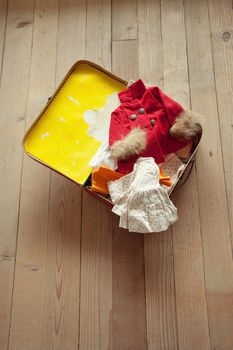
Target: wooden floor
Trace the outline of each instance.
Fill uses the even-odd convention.
[[[233,271],[232,248],[233,209],[233,12],[231,0],[87,0],[0,0],[0,84],[0,341],[0,350],[108,350],[179,350],[233,350]],[[22,153],[21,141],[25,131],[37,116],[73,62],[85,58],[97,63],[126,79],[140,77],[146,81],[155,83],[185,106],[205,115],[204,135],[195,168],[185,186],[172,197],[179,211],[179,221],[167,232],[147,235],[133,234],[118,228],[118,220],[106,206],[84,193],[74,184],[31,160]]]

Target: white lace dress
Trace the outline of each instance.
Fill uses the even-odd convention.
[[[121,217],[119,226],[125,228],[132,232],[148,233],[149,232],[160,232],[165,230],[178,219],[177,214],[177,209],[171,201],[165,189],[160,186],[159,179],[160,172],[158,166],[152,157],[139,158],[135,164],[132,172],[118,180],[109,182],[108,187],[111,198],[114,205],[112,211]]]

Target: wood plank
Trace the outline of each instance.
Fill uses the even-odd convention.
[[[7,12],[8,4],[7,0],[0,0],[0,80],[1,82],[2,65],[3,61],[3,57],[5,41],[6,28],[7,18]]]
[[[172,242],[172,236],[171,229],[165,232],[148,234],[144,239],[146,289],[146,301],[147,323],[147,335],[148,349],[178,349],[177,321],[176,318],[175,292],[174,277],[174,256]]]
[[[208,8],[207,1],[189,1],[185,2],[187,36],[188,42],[188,50],[191,94],[193,109],[206,115],[206,121],[204,127],[204,135],[197,161],[198,195],[200,210],[200,221],[202,233],[206,289],[210,332],[211,348],[229,350],[233,348],[233,335],[232,331],[233,317],[233,271],[230,232],[224,176],[219,129],[219,123],[216,96],[211,43],[208,19]],[[202,174],[208,174],[207,178]]]
[[[59,15],[58,38],[57,68],[56,71],[56,84],[59,84],[67,72],[74,63],[80,60],[85,58],[85,51],[86,29],[86,0],[59,0]]]
[[[119,228],[119,218],[113,214],[113,244],[112,248],[113,262],[113,296],[112,319],[112,327],[113,349],[120,349],[124,350],[129,349],[142,350],[147,348],[146,321],[145,287],[144,278],[144,252],[143,235],[135,233],[131,233],[126,230]]]
[[[156,84],[163,89],[163,80],[164,76],[163,71],[163,61],[161,27],[161,15],[160,0],[148,0],[142,1],[138,0],[138,46],[139,76],[143,79],[148,83]]]
[[[198,209],[198,198],[196,184],[196,175],[194,169],[189,180],[178,192],[174,194],[173,199],[179,211],[179,220],[176,225],[172,228],[173,236],[174,263],[175,271],[176,310],[177,314],[178,336],[179,349],[211,349],[210,344],[208,322],[203,265],[203,259],[202,244],[200,228],[200,221]]]
[[[120,0],[113,0],[112,3],[112,41],[119,40],[132,40],[137,39],[137,0],[128,0],[123,2]]]
[[[113,349],[133,349],[137,350],[147,349],[146,328],[146,314],[145,291],[144,260],[144,247],[142,234],[129,233],[127,230],[119,229],[119,217],[113,214],[113,243],[112,247],[113,265],[113,295],[112,318],[112,327]],[[131,78],[138,79],[138,47],[137,40],[128,40],[126,41],[117,41],[113,42],[113,47],[112,58],[113,64],[112,68],[113,72],[127,80]]]
[[[47,255],[54,253],[49,250],[48,240],[49,202],[50,171],[27,157],[25,157],[23,170],[21,196],[17,252],[17,257],[15,275],[11,329],[9,344],[9,349],[19,349],[31,348],[35,349],[48,348],[52,348],[53,332],[47,337],[47,327],[51,330],[50,322],[51,318],[46,302],[50,295],[49,293],[51,280],[46,275],[48,270]],[[26,114],[26,123],[28,127],[39,113],[54,89],[56,56],[57,22],[58,9],[56,0],[46,1],[36,0],[35,4],[32,55],[30,73],[30,81],[28,103]]]
[[[111,2],[108,0],[87,0],[87,21],[86,44],[86,58],[97,63],[102,66],[108,69],[111,69]]]
[[[1,92],[5,92],[1,96],[1,129],[4,130],[4,137],[0,138],[1,152],[1,160],[4,170],[1,174],[1,194],[0,211],[1,233],[2,231],[0,247],[7,252],[11,245],[14,252],[15,242],[15,234],[17,227],[18,208],[20,184],[20,178],[22,159],[22,150],[19,148],[24,131],[25,109],[27,101],[27,90],[29,67],[30,67],[33,7],[25,1],[17,2],[19,7],[24,11],[19,11],[20,15],[16,17],[14,12],[18,10],[15,2],[13,0],[9,5],[6,34],[6,40],[1,83]],[[11,236],[13,243],[13,246],[9,240]],[[21,65],[23,58],[25,62],[23,66]],[[12,97],[14,94],[14,103],[12,103]],[[18,94],[13,93],[17,88]],[[11,140],[11,143],[4,141]],[[11,188],[14,184],[15,188]]]
[[[146,290],[147,333],[148,349],[178,349],[178,341],[176,315],[174,273],[172,234],[170,229],[166,232],[149,234],[144,236],[145,268]],[[145,82],[150,82],[163,88],[163,57],[162,46],[161,23],[160,1],[153,1],[147,0],[143,2],[138,1],[138,36],[139,68],[140,76]]]
[[[133,79],[135,80],[138,79],[138,44],[137,40],[127,40],[123,41],[114,41],[112,44],[112,67],[113,73],[114,73],[126,80]]]
[[[175,203],[178,209],[179,217],[178,223],[172,226],[175,276],[176,308],[178,332],[178,339],[179,349],[210,349],[209,335],[203,266],[202,245],[200,227],[199,210],[197,193],[196,174],[193,172],[187,184],[178,192],[174,194]],[[168,95],[172,96],[182,104],[187,109],[190,104],[186,44],[183,1],[178,0],[173,1],[164,1],[161,3],[162,25],[164,76],[164,90]]]
[[[112,298],[112,225],[109,210],[105,205],[94,198],[87,193],[83,193],[82,216],[82,242],[81,265],[80,318],[79,345],[81,349],[87,350],[98,349],[102,350],[111,348],[111,320]],[[99,64],[111,70],[111,1],[107,0],[93,0],[87,2],[87,20],[86,43],[86,58]]]
[[[48,348],[73,350],[78,349],[79,310],[80,272],[80,258],[81,208],[81,188],[58,175],[56,177],[51,174],[50,198],[49,207],[49,221],[47,250],[46,265],[47,269],[46,274],[46,283],[43,291],[47,293],[44,303],[44,313],[43,317],[44,323],[47,319],[47,323],[43,328],[43,332],[44,336],[41,348],[46,349]],[[50,338],[52,338],[52,343],[50,346]]]
[[[223,160],[228,203],[228,207],[232,236],[233,241],[233,179],[232,175],[233,171],[233,162],[232,158],[233,146],[232,138],[233,118],[233,102],[232,98],[233,92],[233,23],[233,18],[232,1],[226,0],[224,2],[214,1],[209,1],[209,11],[211,34],[214,68],[219,118],[220,128]]]
[[[82,248],[81,271],[81,290],[80,313],[80,349],[112,349],[112,339],[111,334],[112,330],[111,326],[112,290],[112,222],[109,208],[104,204],[84,191],[83,196],[82,233]]]
[[[33,4],[26,1],[17,1],[11,0],[8,6],[7,23],[4,23],[4,9],[6,10],[4,2],[1,2],[2,19],[1,24],[1,37],[3,40],[1,44],[1,64],[0,117],[1,138],[0,139],[0,162],[1,166],[0,179],[0,190],[1,194],[0,199],[0,277],[1,283],[0,300],[1,306],[0,321],[1,325],[0,330],[0,348],[4,350],[7,348],[9,333],[9,329],[11,309],[16,243],[18,220],[18,215],[20,192],[22,161],[21,139],[23,135],[25,126],[25,113],[27,100],[31,50],[32,36]],[[14,13],[18,13],[17,17]],[[6,24],[6,32],[4,27]]]

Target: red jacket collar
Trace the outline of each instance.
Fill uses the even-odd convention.
[[[135,100],[140,100],[141,104],[145,107],[147,112],[151,113],[156,110],[165,108],[164,107],[163,102],[162,102],[160,94],[160,90],[158,87],[154,87],[146,88],[146,87],[141,79],[140,79],[136,81],[125,90],[119,93],[118,95],[121,102],[122,103],[129,103],[134,101]]]
[[[136,81],[125,90],[118,94],[121,103],[133,103],[134,100],[140,100],[140,104],[146,109],[147,113],[152,113],[158,110],[165,110],[167,114],[168,119],[172,125],[177,116],[183,111],[183,107],[177,102],[167,96],[156,86],[147,88],[146,87],[141,79]]]
[[[121,102],[122,103],[126,102],[130,102],[135,99],[139,99],[142,98],[142,97],[146,91],[147,90],[146,87],[141,79],[140,79],[136,81],[125,90],[119,93],[118,95]]]

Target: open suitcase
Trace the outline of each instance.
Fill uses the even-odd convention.
[[[92,191],[90,187],[90,177],[92,170],[89,165],[90,160],[93,158],[101,143],[87,134],[88,126],[82,115],[88,110],[97,110],[105,106],[107,96],[126,89],[127,82],[99,66],[89,61],[82,60],[73,65],[53,95],[49,100],[39,116],[27,132],[23,140],[23,145],[25,152],[35,160],[57,172],[73,181],[94,196],[112,206],[111,201],[104,196]],[[177,180],[173,185],[169,191],[169,195],[179,186],[185,181],[191,170],[194,163],[195,157],[201,138],[201,133],[194,143],[192,153],[183,170],[179,175]]]

